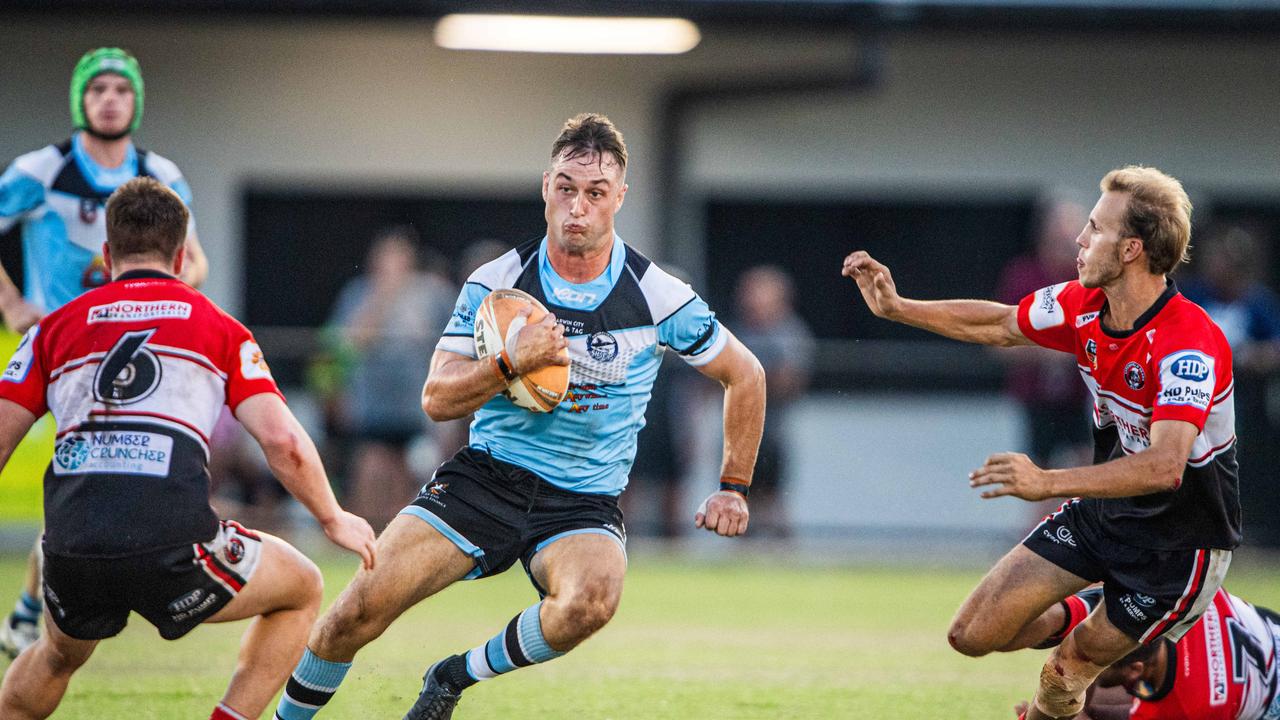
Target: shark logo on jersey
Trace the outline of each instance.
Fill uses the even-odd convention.
[[[588,351],[592,358],[600,362],[610,362],[618,356],[619,349],[617,340],[608,331],[600,331],[591,335],[587,342]]]

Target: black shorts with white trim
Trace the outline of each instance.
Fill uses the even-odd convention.
[[[59,629],[70,637],[83,640],[99,640],[117,635],[126,625],[130,611],[140,613],[167,641],[181,637],[228,605],[250,579],[260,560],[262,537],[232,521],[222,521],[217,535],[209,542],[173,547],[121,558],[70,557],[46,552],[43,573],[44,593],[49,612]]]
[[[1176,642],[1203,613],[1224,580],[1233,553],[1229,550],[1210,548],[1179,550],[1153,550],[1125,544],[1093,528],[1078,512],[1079,499],[1069,501],[1034,528],[1021,544],[1055,565],[1090,582],[1103,582],[1107,620],[1128,635],[1146,645],[1163,636]]]

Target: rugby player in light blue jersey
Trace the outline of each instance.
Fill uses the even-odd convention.
[[[86,291],[109,281],[100,251],[106,239],[105,202],[114,190],[136,176],[151,176],[175,190],[189,208],[192,200],[189,186],[174,162],[134,146],[131,135],[139,129],[143,110],[144,87],[139,64],[131,54],[118,48],[98,48],[83,55],[74,69],[70,87],[70,108],[75,132],[69,140],[18,156],[0,176],[0,233],[21,223],[24,275],[23,292],[19,292],[7,271],[0,265],[0,313],[9,332],[0,339],[0,353],[10,354],[23,334],[42,317]],[[0,649],[13,656],[36,641],[41,610],[39,543],[30,558],[26,585],[13,613],[0,626]],[[202,283],[207,273],[207,261],[195,233],[193,220],[188,227],[183,280],[194,287]],[[52,456],[52,441],[48,441],[40,471]]]
[[[437,346],[422,397],[424,410],[437,422],[475,414],[469,444],[443,465],[378,540],[379,565],[372,571],[360,571],[316,627],[275,714],[281,720],[310,719],[334,694],[358,650],[379,636],[405,610],[457,581],[495,575],[521,562],[542,600],[517,615],[489,641],[435,663],[426,673],[421,694],[406,716],[409,720],[437,720],[451,717],[462,690],[479,681],[563,655],[606,624],[618,606],[626,567],[625,532],[617,497],[625,488],[645,410],[663,353],[670,350],[724,386],[724,448],[720,489],[710,495],[693,518],[697,526],[731,538],[747,530],[747,495],[764,419],[766,382],[759,362],[719,321],[697,294],[624,243],[614,232],[614,217],[624,200],[627,152],[621,135],[603,115],[583,114],[568,121],[552,147],[550,168],[543,176],[547,236],[518,247],[476,270],[463,288],[453,316]],[[490,357],[477,360],[472,335],[476,310],[490,290],[516,287],[538,298],[551,313],[519,331],[508,366]],[[570,396],[549,414],[520,409],[500,393],[513,376],[565,361],[559,352],[567,346],[571,360]]]

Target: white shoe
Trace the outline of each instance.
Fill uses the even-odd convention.
[[[0,649],[11,658],[16,658],[18,654],[30,647],[38,640],[40,631],[37,623],[16,620],[11,614],[0,625]]]

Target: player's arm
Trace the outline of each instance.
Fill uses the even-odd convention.
[[[982,300],[957,300],[923,301],[904,298],[899,295],[889,269],[862,250],[845,257],[841,274],[855,280],[868,308],[879,317],[920,328],[950,338],[967,342],[1006,347],[1033,344],[1019,329],[1017,318],[1017,306]]]
[[[475,359],[450,351],[438,349],[433,354],[428,376],[423,388],[421,402],[423,410],[433,421],[440,422],[461,418],[473,413],[506,387],[507,380],[496,355]],[[571,361],[560,353],[568,345],[563,335],[563,328],[551,313],[547,313],[539,322],[525,325],[518,333],[510,356],[513,376],[533,371],[551,365],[567,365]],[[518,310],[518,315],[527,316],[531,311],[530,306]]]
[[[714,359],[696,369],[724,386],[723,434],[724,438],[721,478],[725,481],[750,485],[764,424],[766,404],[766,383],[764,370],[755,355],[722,325],[719,330],[727,335],[725,346]],[[747,528],[749,516],[746,498],[738,492],[720,490],[709,496],[695,517],[695,525],[729,537],[743,534]]]
[[[5,232],[27,212],[41,204],[44,198],[44,187],[40,182],[18,169],[16,160],[0,177],[0,232]],[[0,264],[0,312],[6,325],[16,333],[23,334],[43,317],[43,312],[37,307],[26,302],[16,285],[4,267]]]
[[[319,522],[330,541],[361,556],[365,569],[372,569],[375,562],[375,538],[373,530],[365,520],[342,509],[334,496],[314,443],[279,396],[273,393],[259,393],[242,401],[235,409],[236,417],[261,446],[272,471],[289,492],[302,503]]]
[[[16,447],[26,434],[37,418],[31,411],[19,404],[8,399],[0,398],[0,470],[6,465]]]
[[[0,265],[0,313],[6,326],[16,333],[23,334],[40,320],[44,316],[40,309],[26,301],[1,263]]]
[[[1039,500],[1055,497],[1087,497],[1106,498],[1129,497],[1174,490],[1179,487],[1192,446],[1200,430],[1192,423],[1180,420],[1162,420],[1151,423],[1151,443],[1147,449],[1097,465],[1064,469],[1048,470],[1037,467],[1026,455],[1019,453],[1000,453],[989,457],[984,465],[970,474],[970,486],[989,488],[982,493],[982,497],[989,498],[1011,495],[1028,500]]]
[[[187,236],[185,244],[185,257],[180,279],[194,288],[199,288],[207,278],[208,272],[208,261],[195,231],[190,231]]]

